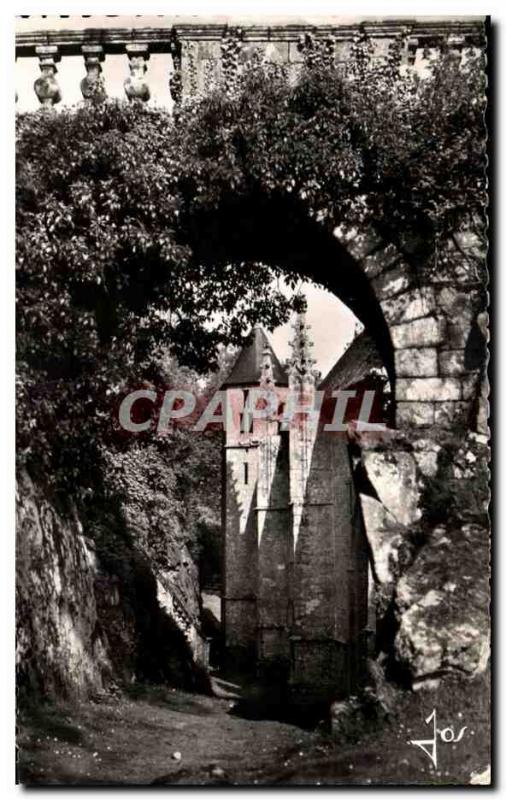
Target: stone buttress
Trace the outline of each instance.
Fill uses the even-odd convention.
[[[294,608],[290,634],[291,650],[290,686],[296,696],[317,699],[321,696],[345,696],[352,691],[359,677],[360,665],[361,635],[367,623],[368,559],[366,541],[361,527],[345,433],[323,431],[322,424],[316,425],[309,414],[302,414],[290,424],[290,491],[292,538],[291,600]],[[298,406],[318,409],[320,399],[316,393],[318,374],[315,370],[309,331],[302,313],[296,320],[289,371],[289,390]]]
[[[275,666],[287,676],[292,694],[307,700],[346,696],[354,689],[360,670],[361,635],[367,623],[368,557],[353,482],[345,435],[324,431],[307,409],[318,409],[317,378],[305,316],[297,315],[287,376],[260,328],[254,329],[250,345],[243,349],[223,387],[226,392],[227,407],[234,421],[225,434],[224,463],[224,582],[223,611],[225,643],[229,652],[246,654],[262,671]],[[277,407],[263,419],[250,419],[246,411],[257,387],[275,394]]]
[[[286,577],[288,558],[288,513],[286,436],[280,435],[277,419],[248,419],[247,409],[254,391],[263,388],[274,391],[282,404],[287,388],[287,377],[261,328],[257,327],[252,331],[250,343],[242,350],[229,376],[223,385],[230,422],[225,433],[223,472],[224,588],[222,606],[222,615],[226,647],[229,652],[249,658],[269,657],[280,654],[287,657],[287,601]]]

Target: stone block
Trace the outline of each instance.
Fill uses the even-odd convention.
[[[438,375],[438,363],[437,350],[434,348],[410,348],[403,350],[397,350],[395,353],[395,366],[397,377],[432,377]]]
[[[227,647],[232,648],[242,648],[252,652],[256,644],[257,628],[257,609],[255,600],[245,600],[226,598],[224,601],[224,615],[226,622],[226,627],[225,634]]]
[[[276,42],[270,41],[272,42],[266,42],[265,47],[265,58],[269,63],[284,64],[288,63],[289,59],[289,42]]]
[[[200,40],[194,43],[196,47],[196,56],[197,60],[209,60],[220,61],[222,56],[221,45],[221,40],[215,39],[217,40]]]
[[[409,290],[393,298],[380,301],[381,306],[386,320],[389,324],[405,322],[427,316],[434,312],[435,301],[434,290],[430,287],[424,287],[422,288]]]
[[[417,427],[426,427],[434,424],[434,404],[426,402],[398,402],[396,410],[396,421],[399,428],[412,426]]]
[[[336,61],[347,61],[350,59],[353,43],[352,41],[336,41],[335,46]]]
[[[371,281],[377,296],[380,301],[393,297],[407,290],[412,283],[412,277],[408,265],[401,260],[396,266],[383,273]]]
[[[392,243],[383,248],[375,251],[364,257],[361,261],[361,266],[363,270],[371,280],[376,277],[400,260],[400,255],[398,250]]]
[[[451,427],[458,422],[465,422],[471,410],[471,403],[463,401],[448,401],[435,404],[435,424],[439,425],[442,427]]]
[[[488,424],[490,409],[489,403],[486,397],[480,396],[477,415],[476,422],[476,429],[477,433],[487,437],[490,435]]]
[[[439,289],[436,296],[436,302],[447,317],[455,319],[471,321],[475,312],[475,304],[478,299],[478,294],[474,288],[464,292],[460,287],[456,288],[452,286],[444,286]]]
[[[465,349],[460,349],[456,350],[444,350],[439,353],[439,373],[443,376],[459,376],[467,372],[464,361],[465,353]]]
[[[362,229],[359,231],[355,228],[350,228],[342,226],[338,226],[333,230],[334,235],[343,245],[353,258],[360,261],[375,250],[379,249],[384,245],[384,241],[378,233],[372,228]]]
[[[467,231],[462,232],[455,233],[454,237],[461,250],[475,258],[486,258],[487,252],[487,239],[473,232]]]
[[[302,64],[304,60],[303,54],[298,45],[297,41],[289,42],[289,51],[288,49],[289,57],[289,62],[296,64]]]
[[[466,345],[471,330],[472,320],[463,317],[456,320],[449,321],[446,328],[445,346],[452,349],[464,349]]]
[[[476,285],[478,276],[477,271],[477,265],[474,259],[470,259],[456,250],[449,254],[447,262],[434,273],[432,280],[434,284],[452,284],[462,288],[469,284]]]
[[[372,42],[373,50],[373,55],[375,58],[379,58],[383,59],[388,57],[390,48],[394,41],[390,38],[385,37],[377,38],[375,37]]]
[[[461,399],[461,384],[457,379],[451,378],[441,378],[434,377],[428,378],[398,379],[396,383],[396,396],[398,400],[413,401],[444,401],[448,400],[452,401]]]
[[[433,346],[441,343],[444,337],[445,323],[443,319],[431,316],[422,319],[414,320],[396,325],[391,325],[390,330],[391,336],[394,347],[401,349],[416,347],[424,347]]]

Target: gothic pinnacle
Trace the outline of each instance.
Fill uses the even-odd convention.
[[[314,383],[318,374],[314,367],[316,362],[312,355],[313,343],[308,332],[311,326],[307,324],[305,310],[302,310],[297,313],[296,318],[292,326],[295,333],[294,337],[290,343],[292,351],[289,361],[289,373],[291,380],[298,382],[307,381]]]
[[[261,367],[260,384],[263,387],[271,387],[274,383],[273,370],[272,355],[270,347],[266,345],[263,350]]]

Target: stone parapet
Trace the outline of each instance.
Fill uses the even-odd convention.
[[[195,94],[205,93],[219,77],[227,77],[226,63],[232,41],[239,62],[246,61],[255,54],[269,62],[285,65],[291,78],[296,78],[304,57],[301,44],[307,36],[327,42],[331,60],[346,73],[346,63],[351,59],[353,43],[360,30],[366,31],[371,39],[374,59],[387,57],[390,47],[401,35],[405,37],[402,54],[405,64],[411,64],[429,48],[439,47],[452,36],[458,50],[481,46],[484,35],[483,19],[478,17],[459,20],[365,19],[361,24],[313,24],[302,21],[289,24],[237,24],[230,22],[180,22],[174,17],[160,17],[160,26],[101,27],[101,17],[90,17],[88,28],[24,31],[21,24],[16,37],[16,59],[34,57],[41,48],[56,48],[59,58],[84,54],[83,48],[100,47],[104,59],[109,55],[127,54],[129,48],[141,42],[145,48],[144,63],[134,61],[129,53],[130,66],[136,69],[135,78],[141,78],[140,71],[150,54],[167,54],[167,82],[170,86],[173,101],[177,103]],[[147,96],[146,85],[132,89],[131,81],[126,83],[127,96],[145,100]],[[100,66],[87,61],[86,68],[95,90]],[[55,84],[51,83],[51,105],[57,102]],[[83,94],[89,90],[86,82]]]
[[[325,24],[317,25],[301,22],[289,24],[240,24],[244,41],[297,42],[302,34],[309,32],[318,37],[334,36],[341,43],[351,42],[361,26],[372,38],[385,39],[397,36],[408,28],[417,40],[417,50],[427,45],[437,46],[454,33],[461,36],[460,47],[479,46],[483,37],[484,18],[476,17],[459,20],[416,20],[412,19],[366,20],[360,24]],[[90,17],[90,26],[83,29],[20,31],[16,36],[16,48],[18,56],[32,56],[36,45],[54,44],[62,48],[62,55],[79,55],[81,45],[93,42],[102,44],[108,52],[121,52],[128,42],[141,38],[149,44],[151,52],[169,51],[173,37],[201,41],[220,40],[230,27],[237,28],[237,24],[197,22],[193,23],[178,23],[177,18],[167,16],[159,27],[100,27],[99,17]],[[348,54],[343,47],[340,53],[346,58]]]

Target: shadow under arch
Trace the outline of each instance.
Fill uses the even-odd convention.
[[[266,194],[251,192],[247,194],[230,193],[223,197],[217,207],[196,212],[185,222],[185,237],[192,248],[196,260],[204,264],[234,263],[247,261],[263,263],[314,281],[322,285],[344,302],[362,323],[375,343],[388,375],[393,398],[395,398],[395,377],[394,352],[389,329],[373,287],[359,265],[328,227],[309,216],[306,206],[296,199],[281,193]]]

